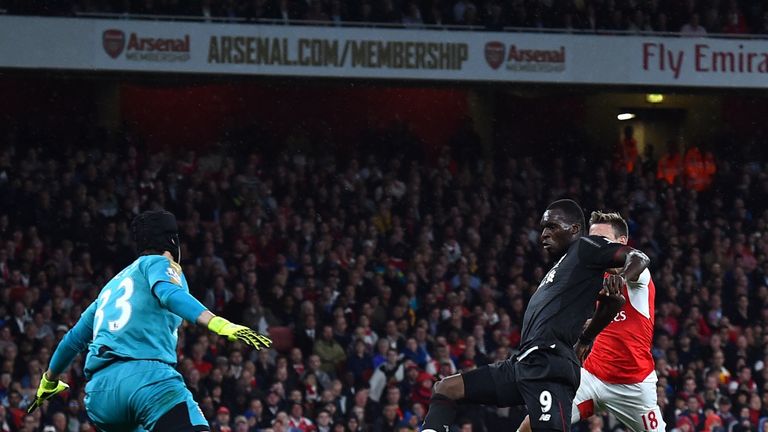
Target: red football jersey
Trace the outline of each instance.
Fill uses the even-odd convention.
[[[584,364],[585,369],[604,382],[612,384],[633,384],[643,382],[656,367],[651,352],[654,324],[654,315],[655,287],[648,269],[642,272],[637,281],[629,281],[623,289],[623,294],[627,301],[615,318],[596,338],[592,350]]]

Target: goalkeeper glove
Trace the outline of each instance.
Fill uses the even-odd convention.
[[[52,381],[48,380],[45,373],[43,373],[35,398],[28,408],[27,412],[32,413],[36,408],[40,407],[43,403],[45,401],[60,393],[69,389],[69,385],[61,380]]]
[[[208,321],[208,329],[222,336],[227,337],[229,341],[240,341],[258,350],[265,348],[269,348],[272,344],[272,340],[265,336],[251,329],[241,325],[235,324],[221,317],[217,316]]]

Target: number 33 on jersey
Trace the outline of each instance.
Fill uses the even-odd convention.
[[[119,330],[127,324],[131,317],[132,309],[130,299],[134,291],[134,284],[133,280],[130,276],[126,276],[122,280],[119,285],[114,291],[110,289],[104,289],[101,293],[98,299],[98,304],[95,315],[93,334],[93,339],[96,339],[97,335],[103,324],[105,313],[105,309],[109,306],[109,311],[116,310],[120,314],[117,319],[108,321],[108,329],[113,332]],[[109,303],[112,296],[113,292],[117,292],[119,296],[115,301]]]
[[[101,291],[96,301],[91,304],[84,314],[93,313],[93,340],[89,348],[98,357],[103,357],[103,352],[109,352],[110,357],[153,359],[172,364],[176,363],[177,330],[183,320],[163,307],[152,289],[157,283],[163,281],[171,283],[180,289],[189,292],[187,282],[178,264],[161,255],[149,255],[141,257],[114,277]],[[162,327],[167,331],[157,331]]]

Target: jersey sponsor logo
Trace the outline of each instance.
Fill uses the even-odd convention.
[[[541,421],[545,422],[550,421],[551,417],[551,414],[543,414],[539,417],[539,421]]]
[[[556,275],[556,270],[554,269],[552,269],[547,275],[544,280],[545,283],[551,283],[553,282]]]
[[[170,278],[172,282],[178,285],[181,285],[181,277],[179,273],[176,269],[172,267],[168,267],[166,271],[166,275]]]
[[[626,311],[623,310],[616,314],[616,315],[613,320],[615,322],[619,322],[626,321],[627,319]]]

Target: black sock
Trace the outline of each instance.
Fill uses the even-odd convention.
[[[438,432],[447,431],[453,423],[456,413],[456,402],[441,394],[438,393],[433,395],[430,401],[429,410],[425,418],[422,430],[432,429]]]

